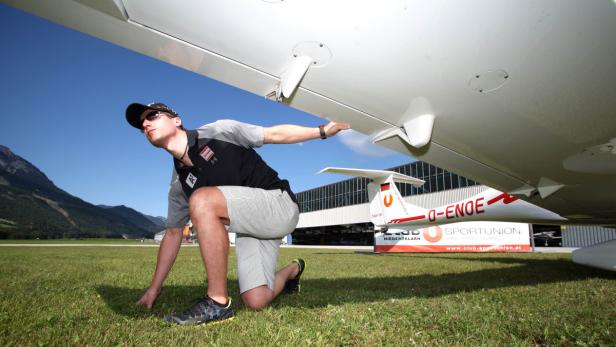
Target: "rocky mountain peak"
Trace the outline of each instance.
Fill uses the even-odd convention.
[[[42,171],[26,160],[12,152],[8,147],[0,145],[0,215],[4,223],[0,223],[0,238],[20,238],[95,237],[111,237],[126,236],[135,237],[150,236],[161,229],[158,219],[154,219],[126,206],[105,206],[98,207],[69,194],[53,184]]]
[[[11,178],[30,181],[42,186],[51,187],[56,188],[53,183],[45,174],[32,164],[26,160],[12,152],[7,146],[0,145],[0,173],[6,173],[5,178],[12,182]]]

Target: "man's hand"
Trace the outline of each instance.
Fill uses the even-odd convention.
[[[146,307],[147,309],[151,309],[160,293],[160,289],[156,290],[158,289],[149,288],[144,294],[141,298],[136,304],[139,305]]]
[[[327,137],[331,137],[335,135],[342,130],[345,130],[350,129],[350,125],[347,123],[338,123],[331,121],[326,125],[325,124],[324,130],[326,134]]]

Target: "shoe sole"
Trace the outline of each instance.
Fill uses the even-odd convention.
[[[306,271],[307,267],[307,263],[304,259],[303,261],[304,263],[304,267],[302,271],[301,270],[302,274]],[[299,265],[299,258],[297,258],[292,260],[292,263],[295,263]],[[301,278],[301,275],[300,276]]]
[[[209,321],[207,322],[192,324],[182,324],[163,321],[167,324],[171,326],[183,327],[192,326],[203,326],[207,325],[208,326],[212,326],[231,321],[235,319],[235,316],[233,316],[228,318]]]
[[[303,270],[299,269],[301,270],[301,275],[299,275],[299,278],[301,278],[301,276],[307,269],[307,263],[306,261],[302,259],[304,264]],[[289,293],[290,294],[299,294],[301,291],[301,282],[297,287],[297,291]],[[297,258],[292,260],[292,263],[295,263],[299,265],[299,258]]]
[[[207,325],[212,326],[227,322],[231,321],[235,319],[235,316],[233,316],[228,318],[217,320],[212,321],[198,324],[196,324],[200,326]]]

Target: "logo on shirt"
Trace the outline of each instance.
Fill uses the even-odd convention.
[[[205,146],[200,152],[201,157],[203,157],[205,161],[210,161],[214,155],[214,151],[208,146]]]
[[[194,188],[194,186],[198,178],[191,173],[189,173],[185,182],[190,188]]]
[[[204,146],[202,150],[200,151],[200,155],[205,161],[210,163],[210,164],[214,165],[217,161],[218,160],[216,156],[214,156],[215,152],[208,146]]]

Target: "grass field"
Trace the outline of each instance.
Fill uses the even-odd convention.
[[[234,255],[230,261],[230,288],[236,312],[234,320],[210,326],[177,327],[164,324],[160,318],[168,312],[184,308],[204,293],[204,277],[198,249],[193,247],[183,249],[156,305],[152,312],[137,308],[134,304],[148,284],[156,259],[157,248],[135,248],[57,247],[49,248],[0,248],[0,345],[147,345],[166,346],[207,345],[252,346],[277,345],[464,345],[468,346],[483,345],[616,345],[616,274],[575,265],[569,261],[569,256],[560,254],[358,254],[351,251],[312,249],[281,249],[280,265],[297,256],[305,258],[308,264],[300,295],[280,297],[271,307],[258,313],[241,307],[237,288]]]
[[[137,239],[106,238],[87,238],[85,239],[4,239],[0,240],[0,244],[73,244],[71,243],[80,244],[133,244],[137,245],[141,243],[141,241]],[[145,240],[146,243],[153,244],[153,242],[150,238],[150,240]]]

